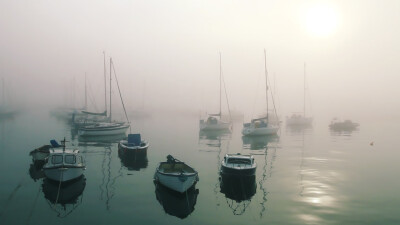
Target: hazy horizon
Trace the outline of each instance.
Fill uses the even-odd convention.
[[[267,53],[267,68],[269,73],[270,87],[274,92],[280,118],[303,110],[303,64],[307,64],[307,113],[316,116],[349,118],[355,120],[373,118],[377,116],[398,116],[400,109],[396,96],[400,96],[400,90],[397,86],[400,67],[396,60],[400,55],[400,18],[398,14],[400,2],[394,1],[345,1],[160,1],[0,1],[0,27],[2,31],[0,58],[0,77],[5,83],[6,103],[27,108],[38,106],[83,106],[85,72],[87,76],[89,94],[100,111],[104,108],[103,50],[107,57],[107,71],[109,72],[108,59],[112,56],[125,103],[130,110],[145,108],[152,110],[185,110],[214,112],[218,110],[219,95],[219,51],[222,55],[222,67],[231,109],[243,112],[247,118],[265,111],[264,48]],[[320,15],[312,11],[315,7],[320,13],[331,14],[330,21],[311,17],[311,22],[320,21],[326,30],[310,26],[310,15]],[[114,101],[118,100],[117,92],[114,93]],[[115,82],[112,88],[116,91]]]

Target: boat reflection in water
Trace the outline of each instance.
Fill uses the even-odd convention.
[[[39,165],[39,166],[34,163],[33,163],[31,164],[30,165],[29,172],[30,176],[35,182],[40,179],[45,178],[45,175],[42,169],[42,166]]]
[[[78,138],[79,144],[77,145],[82,146],[90,146],[107,147],[114,143],[117,143],[123,139],[126,138],[126,135],[122,134],[118,135],[102,136],[79,136]]]
[[[279,140],[279,136],[275,135],[262,135],[260,136],[242,136],[243,146],[244,144],[244,149],[257,150],[261,150],[265,149],[270,142],[276,142]]]
[[[124,151],[121,149],[118,150],[118,155],[121,161],[122,165],[126,167],[129,170],[140,171],[138,170],[143,169],[147,168],[148,164],[147,151],[143,153],[144,152],[132,152]]]
[[[164,186],[159,184],[158,182],[154,182],[156,187],[155,191],[157,200],[162,206],[165,212],[170,215],[183,219],[190,215],[194,211],[197,200],[197,197],[199,193],[199,189],[196,189],[195,185],[189,188],[186,192],[182,193],[177,192],[169,189]]]
[[[49,179],[43,179],[42,190],[46,199],[47,199],[48,203],[52,209],[58,213],[57,217],[65,217],[72,213],[82,202],[82,195],[86,185],[86,179],[83,174],[82,176],[74,180],[61,184],[58,182],[53,181]]]
[[[242,215],[245,211],[251,201],[251,198],[255,195],[257,187],[256,182],[255,175],[250,176],[236,175],[227,174],[221,173],[220,180],[220,192],[224,194],[227,200],[227,203],[232,210],[234,215]]]

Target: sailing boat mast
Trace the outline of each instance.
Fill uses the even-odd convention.
[[[2,104],[5,105],[5,85],[4,78],[2,78]]]
[[[111,120],[112,116],[112,110],[111,112],[112,106],[111,108],[112,102],[111,96],[112,88],[111,84],[112,78],[112,73],[111,75],[112,69],[111,71],[112,62],[112,58],[110,58],[110,83],[109,87],[110,93],[110,97],[109,95],[110,99],[109,101],[110,103],[110,110],[109,117],[110,123],[112,119]]]
[[[106,64],[105,53],[103,50],[103,54],[104,58],[103,56],[104,72],[104,86],[105,102],[105,114],[107,117],[107,99],[106,84]]]
[[[85,71],[85,102],[84,109],[87,110],[87,76]]]
[[[220,57],[220,94],[219,98],[220,96],[219,101],[219,115],[221,119],[222,116],[221,103],[222,99],[221,101],[222,91],[222,85],[221,87],[222,83],[222,67],[221,63],[222,65],[221,58],[221,52],[219,53]]]
[[[267,116],[266,114],[267,121],[268,123],[268,113],[269,109],[268,100],[268,75],[266,63],[266,51],[264,48],[264,53],[265,69],[266,85],[266,96],[267,112]]]
[[[303,99],[304,97],[303,101],[304,105],[303,106],[303,115],[305,119],[306,116],[306,109],[305,104],[306,104],[305,100],[306,102],[306,64],[304,61],[304,91],[303,89],[304,94]]]

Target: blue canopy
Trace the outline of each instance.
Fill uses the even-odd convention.
[[[61,144],[60,146],[56,140],[51,140],[50,143],[52,147],[56,148],[57,147],[61,147]]]
[[[141,135],[139,134],[128,134],[128,145],[139,146],[140,146],[141,142]]]

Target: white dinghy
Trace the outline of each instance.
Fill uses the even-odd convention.
[[[82,176],[85,169],[85,162],[83,157],[80,153],[78,149],[66,149],[65,144],[65,138],[62,142],[62,145],[54,146],[50,150],[48,158],[46,163],[43,167],[44,174],[47,178],[55,181],[64,182],[70,181],[78,178]]]
[[[199,180],[198,176],[198,172],[191,167],[187,165],[187,164],[176,159],[168,154],[166,162],[161,162],[157,168],[154,177],[155,181],[175,191],[182,193],[186,191],[191,187]]]

